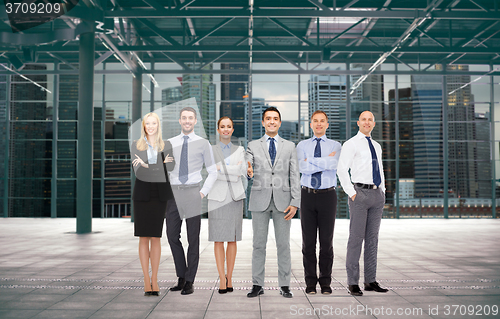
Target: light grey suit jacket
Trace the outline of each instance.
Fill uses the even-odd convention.
[[[246,171],[245,152],[243,147],[232,144],[231,148],[230,165],[226,165],[225,162],[221,147],[219,144],[212,146],[215,162],[221,168],[217,173],[217,179],[207,197],[210,200],[214,200],[222,203],[225,200],[228,193],[228,187],[231,187],[230,195],[234,201],[240,200],[246,197],[241,176],[246,176]],[[222,167],[225,166],[226,170]]]
[[[278,211],[284,211],[289,205],[299,207],[300,203],[300,178],[298,166],[297,154],[294,143],[286,140],[280,137],[277,145],[277,151],[274,165],[272,165],[265,136],[260,139],[250,142],[247,149],[247,160],[254,166],[254,174],[249,203],[249,211],[263,211],[267,209],[270,203],[272,197]]]

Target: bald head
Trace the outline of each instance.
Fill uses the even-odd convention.
[[[370,136],[372,131],[375,126],[375,119],[373,113],[369,111],[365,111],[360,114],[359,119],[357,122],[358,127],[360,132],[367,136]]]

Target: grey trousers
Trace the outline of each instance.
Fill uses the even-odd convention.
[[[385,199],[385,195],[381,189],[365,189],[355,186],[357,194],[353,202],[350,197],[348,201],[350,216],[350,232],[347,246],[346,265],[348,285],[358,285],[360,275],[359,262],[362,246],[364,240],[364,283],[370,283],[376,281],[378,237]]]
[[[252,280],[254,285],[264,286],[265,270],[266,248],[268,235],[269,221],[272,216],[275,233],[275,237],[277,250],[278,264],[278,281],[280,287],[290,285],[291,271],[290,235],[291,220],[285,220],[283,212],[276,209],[273,198],[271,198],[270,205],[265,211],[259,212],[252,212],[253,240],[252,269]]]

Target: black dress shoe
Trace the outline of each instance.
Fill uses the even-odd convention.
[[[194,282],[186,281],[184,286],[181,292],[182,295],[188,295],[193,293],[194,292],[193,283]]]
[[[308,294],[315,294],[317,293],[316,289],[316,286],[307,286],[305,292]]]
[[[328,295],[332,293],[332,290],[330,286],[321,286],[321,293],[325,295]]]
[[[247,294],[247,297],[251,298],[253,297],[257,297],[259,295],[264,294],[264,291],[262,287],[263,286],[253,285],[253,287],[251,291]]]
[[[363,293],[360,289],[359,285],[350,285],[348,286],[349,292],[350,294],[354,296],[362,296],[363,294]]]
[[[280,293],[283,297],[288,298],[292,298],[293,296],[293,295],[290,291],[289,287],[287,286],[282,286],[280,289]]]
[[[178,280],[178,282],[176,286],[170,288],[170,291],[180,291],[184,288],[185,282],[186,282],[184,278],[179,277]]]
[[[145,291],[144,294],[144,296],[151,296],[152,295],[152,291]]]
[[[367,291],[374,291],[382,293],[388,292],[388,289],[380,287],[380,286],[377,281],[370,283],[365,283],[364,286],[364,290]]]

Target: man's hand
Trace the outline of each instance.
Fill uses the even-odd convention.
[[[247,172],[248,177],[253,178],[253,169],[250,162],[248,160],[247,165],[248,163]]]
[[[353,202],[355,199],[357,194],[356,194],[352,196],[351,199]]]
[[[200,192],[201,199],[202,199],[206,196],[204,194]]]
[[[166,163],[173,162],[174,160],[174,158],[170,156],[169,155],[168,153],[165,157],[164,163]]]
[[[285,220],[289,220],[293,218],[296,213],[297,209],[297,207],[289,205],[285,210],[284,213],[288,213],[284,216]]]
[[[331,157],[335,156],[336,152],[335,151],[331,152],[328,156],[333,156]]]

